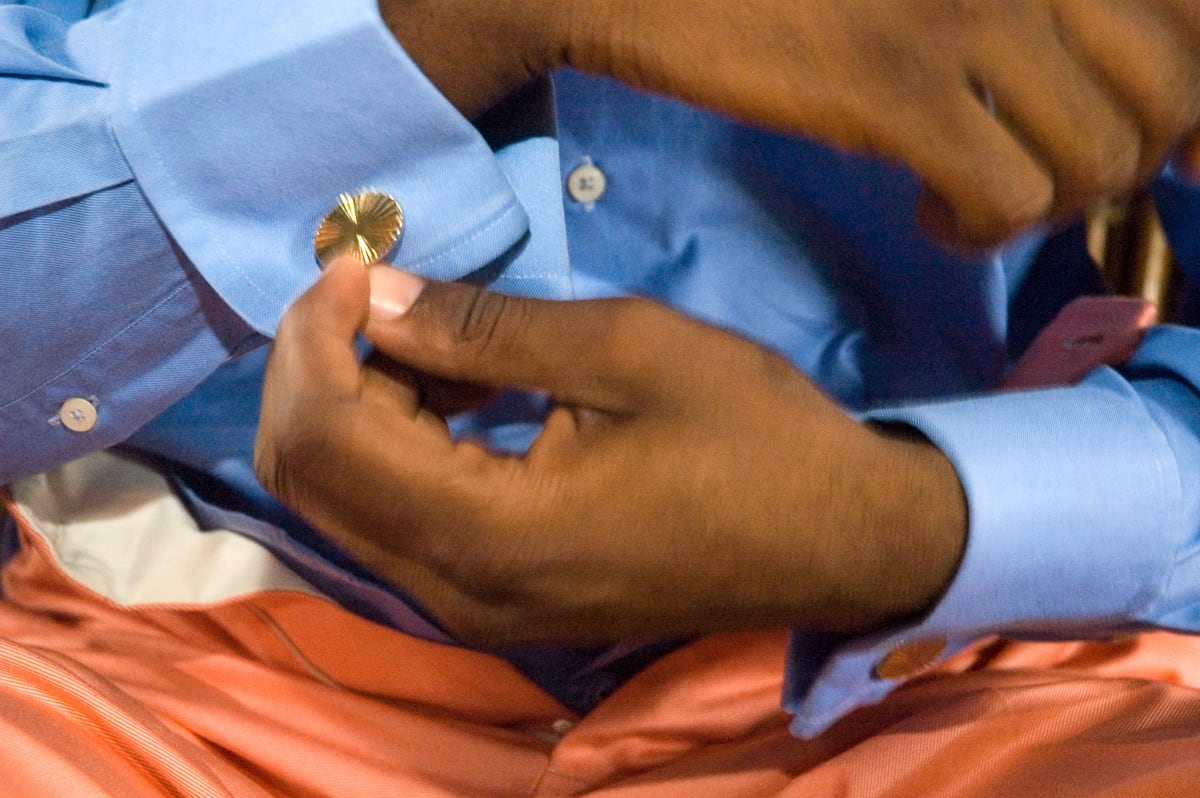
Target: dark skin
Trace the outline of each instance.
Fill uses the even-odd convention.
[[[563,303],[506,297],[463,285],[419,282],[387,267],[375,267],[372,292],[362,265],[340,260],[285,316],[268,368],[255,466],[266,487],[379,574],[419,599],[457,636],[472,643],[591,642],[778,626],[845,632],[870,630],[916,614],[936,600],[953,576],[964,545],[967,512],[956,474],[944,456],[925,440],[856,423],[783,359],[749,342],[640,299]],[[447,396],[446,384],[465,383],[543,389],[558,402],[539,437],[524,457],[499,456],[473,442],[452,441],[432,396]],[[360,331],[401,371],[381,359],[360,367],[351,344]],[[411,311],[395,314],[419,290]]]
[[[363,268],[339,263],[284,318],[269,369],[255,466],[265,485],[365,563],[417,598],[465,641],[496,645],[540,641],[596,641],[772,626],[855,633],[893,624],[930,608],[951,581],[965,545],[967,506],[948,459],[921,438],[855,423],[790,365],[760,347],[648,303],[630,300],[561,304],[499,297],[471,287],[413,283],[395,270],[374,269],[371,291]],[[1135,191],[1171,157],[1200,173],[1200,5],[1193,0],[769,0],[735,4],[713,0],[382,0],[382,17],[418,64],[458,109],[471,119],[530,77],[563,63],[687,100],[756,124],[908,164],[925,182],[919,216],[930,231],[956,246],[989,246],[1037,221],[1070,219],[1091,205]],[[542,389],[559,403],[532,449],[523,457],[498,456],[473,443],[451,441],[440,414],[463,399],[462,386]],[[383,355],[360,367],[350,346],[356,332],[364,332]]]
[[[471,119],[528,77],[562,64],[615,77],[635,87],[681,98],[744,121],[907,164],[923,179],[926,190],[918,213],[926,228],[950,244],[972,247],[995,244],[1038,221],[1073,219],[1092,205],[1133,193],[1174,154],[1185,168],[1200,175],[1200,4],[1192,0],[764,0],[743,3],[708,0],[382,0],[382,16],[417,63],[462,112]]]

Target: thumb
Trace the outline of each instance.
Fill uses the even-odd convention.
[[[266,369],[254,461],[255,473],[265,488],[354,553],[376,556],[363,534],[378,527],[373,519],[389,507],[391,522],[432,530],[447,505],[465,514],[466,500],[459,496],[455,505],[447,504],[454,489],[464,494],[483,481],[482,465],[473,471],[471,480],[444,426],[423,423],[392,393],[380,393],[383,377],[369,384],[370,370],[360,366],[354,340],[367,320],[369,305],[368,269],[351,257],[332,262],[318,281],[290,307],[280,325]]]
[[[516,387],[549,391],[558,401],[617,411],[640,399],[646,376],[655,372],[648,360],[660,360],[667,344],[678,338],[681,317],[648,301],[629,299],[560,302],[509,296],[466,284],[425,281],[384,265],[370,270],[371,311],[364,333],[380,352],[411,367],[449,380],[500,387]]]

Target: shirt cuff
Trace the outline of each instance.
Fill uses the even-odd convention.
[[[990,634],[1081,637],[1131,625],[1159,595],[1170,574],[1179,541],[1159,539],[1154,545],[1133,532],[1161,520],[1165,529],[1180,529],[1168,516],[1179,508],[1181,485],[1171,445],[1133,388],[1113,371],[1101,368],[1075,387],[999,394],[877,410],[866,415],[872,421],[907,424],[921,431],[951,459],[961,479],[969,510],[969,533],[961,566],[943,598],[927,616],[912,624],[868,637],[831,642],[794,634],[784,699],[797,735],[817,735],[851,708],[881,700],[903,680],[905,672],[886,679],[885,659],[899,650],[927,651],[929,665]]]
[[[142,191],[184,252],[224,300],[256,331],[271,335],[285,308],[316,278],[313,233],[340,193],[370,188],[394,195],[404,209],[406,227],[401,245],[391,257],[398,265],[435,279],[454,279],[494,261],[528,232],[529,220],[487,143],[420,72],[381,22],[375,2],[356,0],[334,3],[306,0],[171,2],[128,0],[110,17],[78,35],[114,36],[111,82],[115,134]]]

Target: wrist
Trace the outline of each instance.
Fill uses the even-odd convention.
[[[874,529],[878,532],[871,536],[869,567],[878,616],[875,626],[882,626],[926,614],[944,594],[957,572],[965,548],[968,522],[966,499],[957,473],[949,459],[935,446],[914,430],[907,427],[884,427],[870,426],[866,429],[874,436],[880,464]]]
[[[797,627],[856,634],[874,631],[927,613],[943,595],[958,569],[966,539],[967,513],[965,498],[956,471],[942,452],[910,428],[863,425],[847,420],[833,447],[819,456],[824,465],[821,491],[828,532],[818,543],[811,590],[798,597]]]
[[[805,631],[863,634],[927,614],[947,591],[958,569],[967,537],[967,510],[964,492],[951,461],[935,446],[910,427],[858,423],[827,401],[813,402],[810,394],[797,411],[773,414],[796,423],[777,430],[777,440],[786,442],[771,459],[778,464],[752,495],[768,497],[762,507],[743,501],[744,511],[751,518],[772,519],[769,546],[753,567],[768,596],[781,602],[756,614]]]
[[[465,116],[472,120],[520,85],[560,64],[565,50],[566,20],[569,4],[535,0],[380,0],[379,7],[382,20],[411,58],[438,89]]]

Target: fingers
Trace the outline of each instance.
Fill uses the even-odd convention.
[[[985,29],[976,45],[987,57],[981,58],[974,78],[992,94],[997,120],[1009,130],[1054,179],[1054,196],[1050,216],[1062,219],[1075,216],[1093,201],[1125,194],[1138,182],[1143,142],[1135,108],[1096,75],[1089,63],[1065,46],[1062,35],[1052,22],[1028,25],[1027,34],[1017,41],[1000,30]]]
[[[1185,179],[1196,182],[1200,182],[1200,132],[1196,132],[1182,147],[1176,155],[1177,168]]]
[[[664,308],[639,300],[610,300],[566,303],[507,296],[469,285],[431,282],[414,291],[411,276],[387,267],[376,267],[371,273],[372,313],[364,332],[379,351],[418,370],[449,380],[498,387],[517,387],[550,392],[560,402],[585,405],[600,410],[618,411],[644,398],[647,374],[659,373],[681,346],[693,340],[698,328]],[[407,310],[395,312],[409,300]]]
[[[332,263],[318,282],[291,307],[280,326],[265,376],[261,416],[254,457],[256,474],[267,489],[354,553],[376,560],[377,540],[361,536],[361,531],[406,524],[425,529],[436,528],[453,474],[464,485],[468,471],[460,449],[451,440],[443,424],[419,408],[416,391],[409,382],[375,366],[359,366],[354,338],[367,318],[369,285],[366,270],[351,259]]]
[[[914,120],[913,127],[923,126],[929,137],[912,137],[898,146],[899,156],[922,178],[924,190],[917,219],[925,230],[939,240],[961,246],[978,247],[993,246],[1053,214],[1056,187],[1050,173],[1009,130],[1000,125],[976,99],[962,97],[957,112],[934,119]]]
[[[429,411],[419,394],[426,390],[460,395],[460,389],[426,378],[418,364],[401,365],[377,355],[358,367],[353,341],[369,310],[367,272],[360,266],[337,264],[292,307],[281,326],[266,373],[262,414],[255,452],[255,471],[266,488],[363,565],[416,597],[451,630],[480,640],[503,629],[528,592],[518,566],[527,554],[520,537],[545,531],[537,523],[565,494],[556,487],[570,479],[570,470],[554,466],[532,475],[524,460],[496,455],[475,444],[454,442],[441,419]],[[461,340],[466,354],[454,358],[455,368],[465,371],[472,363],[522,353],[524,344],[505,344],[509,337],[483,337],[498,344],[471,349],[474,337],[464,313],[499,314],[488,324],[493,336],[518,336],[501,330],[521,320],[507,316],[505,303],[481,310],[497,296],[434,283],[424,286],[402,276],[395,285],[375,291],[376,325],[389,330],[405,326],[396,322],[414,319],[427,334],[410,336],[418,349],[444,333],[452,353]],[[561,410],[551,417],[554,437],[539,447],[543,466],[554,448],[569,445],[574,429],[558,422],[570,416]],[[401,316],[397,290],[418,298]]]
[[[443,380],[417,371],[375,351],[365,361],[363,371],[364,383],[362,391],[363,400],[381,402],[395,411],[401,411],[414,418],[444,426],[446,417],[482,407],[495,397],[497,391],[491,387]]]
[[[314,415],[325,415],[326,408],[357,397],[362,383],[354,345],[355,335],[366,319],[368,304],[368,287],[365,270],[352,258],[342,258],[329,265],[315,285],[295,302],[281,321],[265,375],[259,429],[255,444],[254,465],[257,476],[270,491],[287,503],[304,493],[305,469],[319,461],[312,454],[325,448],[322,425],[311,424]],[[298,442],[303,453],[295,459],[283,455]]]
[[[1119,101],[1140,130],[1140,164],[1136,182],[1148,178],[1159,169],[1182,135],[1195,126],[1200,118],[1200,40],[1195,29],[1175,14],[1165,12],[1154,2],[1121,3],[1073,0],[1062,4],[1059,13],[1069,46],[1092,68],[1115,100]]]
[[[407,367],[377,353],[371,353],[362,364],[361,375],[362,382],[359,393],[362,400],[379,404],[381,407],[414,419],[418,418],[422,411],[422,392],[420,386],[420,375]]]
[[[356,392],[359,381],[358,359],[354,351],[354,338],[367,319],[369,291],[366,271],[356,259],[344,256],[327,267],[315,285],[295,302],[281,322],[271,357],[271,368],[288,374],[287,385],[302,390],[311,385],[320,385],[325,392],[333,390],[344,393]]]
[[[974,246],[995,244],[1038,221],[1072,219],[1098,202],[1125,197],[1151,178],[1174,149],[1185,163],[1196,148],[1186,137],[1200,125],[1200,7],[1194,0],[1057,0],[1045,3],[985,3],[956,6],[956,40],[944,42],[947,58],[893,71],[890,84],[896,103],[874,95],[873,106],[858,112],[863,129],[873,128],[867,147],[909,164],[922,179],[926,190],[919,214],[923,225],[935,236],[950,243]]]
[[[1073,219],[1095,203],[1129,194],[1156,172],[1183,136],[1200,122],[1200,43],[1192,27],[1167,10],[1168,0],[1119,3],[1090,0],[1063,0],[1050,6],[1013,4],[986,6],[978,23],[963,26],[968,80],[986,90],[989,109],[981,99],[964,108],[965,88],[939,104],[941,119],[927,117],[928,102],[917,104],[896,135],[905,137],[900,154],[923,177],[926,190],[918,217],[934,236],[955,244],[980,245],[995,244],[1037,221]],[[913,132],[923,127],[934,133],[925,144]]]

